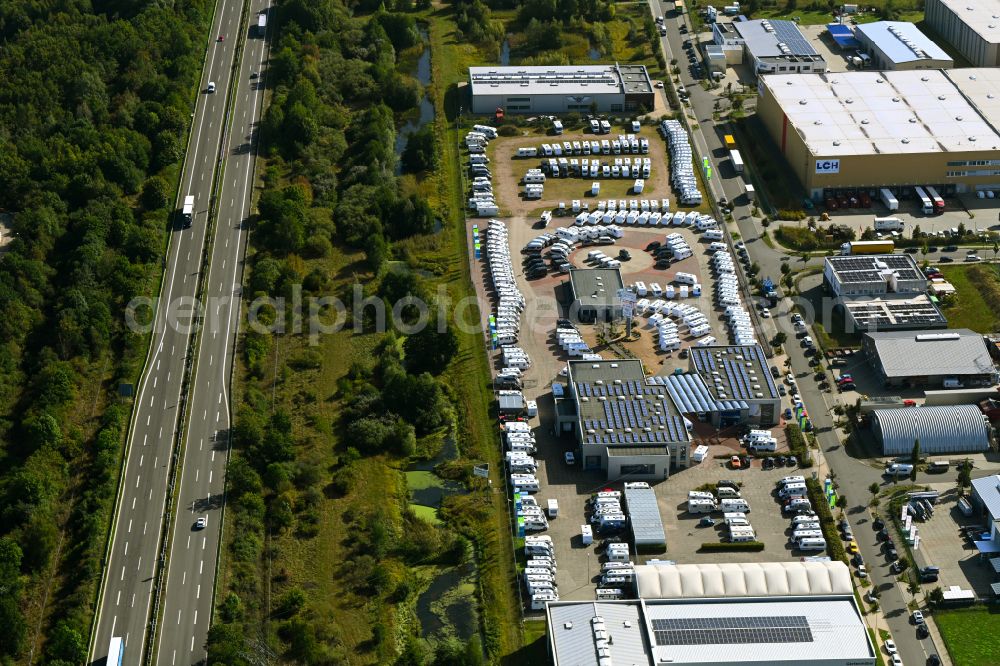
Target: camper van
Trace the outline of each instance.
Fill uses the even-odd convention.
[[[558,120],[554,120],[552,124],[553,132],[557,135],[561,135],[563,132],[563,124]]]
[[[707,500],[714,501],[715,497],[712,493],[708,492],[700,491],[689,491],[688,496],[689,500]]]
[[[817,529],[796,529],[792,534],[790,540],[792,542],[799,542],[805,539],[823,538],[823,534],[821,530]]]
[[[748,542],[756,540],[756,536],[754,530],[749,526],[744,526],[742,527],[734,527],[730,529],[729,541],[735,543],[744,542]]]
[[[719,499],[738,499],[742,497],[739,491],[731,487],[727,486],[721,486],[716,489]]]
[[[689,273],[681,272],[677,272],[674,278],[674,282],[679,284],[683,284],[692,285],[698,282],[697,276]]]
[[[886,476],[895,476],[897,477],[910,475],[913,469],[913,465],[909,464],[894,463],[887,466],[883,473]]]
[[[537,593],[532,595],[531,600],[531,604],[532,610],[545,610],[546,606],[549,602],[555,602],[559,600],[558,595],[553,592],[549,592],[547,593]]]
[[[807,488],[804,482],[800,484],[787,484],[778,491],[779,498],[786,499],[795,496],[803,497],[807,495]]]
[[[750,505],[743,499],[721,499],[719,503],[720,509],[725,512],[738,512],[749,513],[751,509]]]
[[[777,485],[782,486],[793,484],[805,484],[805,477],[800,475],[790,476],[784,477],[780,480],[779,480]]]
[[[818,551],[825,550],[827,546],[825,539],[821,537],[814,537],[812,538],[806,538],[801,540],[796,544],[799,551]]]
[[[711,513],[717,510],[717,506],[714,501],[706,499],[689,499],[687,505],[688,512],[693,514],[706,513]]]
[[[622,589],[614,588],[598,588],[596,591],[596,601],[602,601],[619,600],[624,598],[625,595]]]

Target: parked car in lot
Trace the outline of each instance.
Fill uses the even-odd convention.
[[[730,466],[734,469],[742,469],[742,464],[740,456],[734,455],[730,459]]]
[[[568,465],[575,465],[575,454],[571,451],[567,451],[564,455],[565,463]]]
[[[704,516],[699,522],[699,527],[711,527],[715,525],[715,520],[709,516]]]

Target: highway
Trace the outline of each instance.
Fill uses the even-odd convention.
[[[205,647],[213,609],[213,594],[222,525],[224,484],[229,444],[230,414],[230,382],[236,337],[240,316],[240,290],[257,152],[256,132],[264,99],[263,69],[267,54],[267,43],[256,31],[257,13],[270,7],[270,0],[250,0],[250,22],[235,84],[231,124],[224,149],[228,150],[219,184],[217,218],[204,300],[206,308],[205,326],[201,332],[189,404],[189,420],[178,488],[177,512],[170,549],[155,663],[164,666],[200,664],[208,657]],[[207,526],[201,530],[194,527],[197,518],[207,517]]]
[[[185,400],[182,391],[189,344],[196,322],[194,302],[198,286],[210,207],[213,203],[213,176],[222,148],[229,87],[244,1],[240,0],[218,0],[211,30],[183,168],[176,209],[187,194],[195,197],[195,214],[190,229],[174,229],[165,261],[165,269],[151,335],[151,344],[143,374],[137,389],[113,523],[113,534],[103,573],[90,651],[90,663],[104,663],[112,637],[122,637],[125,645],[123,663],[139,664],[144,653],[152,614],[158,562],[161,552],[171,458]],[[213,515],[203,537],[217,544],[219,522]],[[211,554],[212,570],[206,572],[209,592],[214,575],[215,550]],[[206,614],[198,631],[203,640],[210,616]],[[236,119],[250,102],[236,103]],[[217,93],[207,92],[209,82],[215,83]],[[228,282],[238,281],[241,277],[230,272]],[[216,469],[214,475],[221,487],[222,474]],[[245,91],[245,86],[237,86],[236,92]]]

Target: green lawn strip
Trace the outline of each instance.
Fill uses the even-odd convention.
[[[956,288],[956,295],[943,305],[942,310],[946,317],[951,328],[968,328],[981,333],[994,331],[998,318],[984,297],[983,287],[970,278],[969,271],[975,269],[984,270],[979,266],[943,266],[939,266],[946,280]]]
[[[1000,642],[996,638],[1000,633],[1000,614],[986,607],[977,608],[935,611],[934,618],[953,663],[957,666],[993,666],[1000,663]]]

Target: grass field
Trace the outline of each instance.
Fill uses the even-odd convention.
[[[1000,307],[1000,304],[990,304],[985,297],[988,292],[985,285],[978,280],[981,275],[992,276],[993,288],[1000,288],[1000,277],[993,266],[945,266],[940,267],[945,278],[956,288],[957,292],[953,298],[942,307],[950,328],[968,328],[981,333],[996,331],[1000,318],[994,309]]]
[[[987,608],[967,609],[935,612],[934,617],[953,663],[957,666],[993,666],[1000,663],[1000,642],[996,638],[1000,633],[1000,612],[994,612]]]

